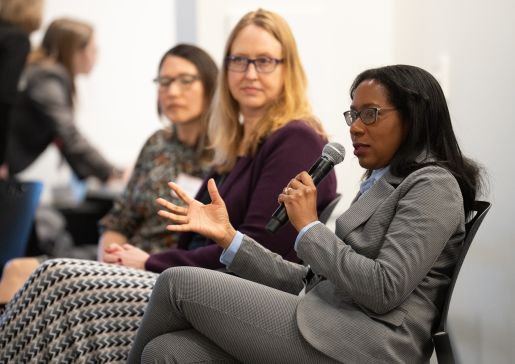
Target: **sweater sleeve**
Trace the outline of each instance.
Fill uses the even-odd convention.
[[[296,231],[289,223],[280,229],[274,234],[269,233],[265,228],[273,212],[278,206],[277,197],[286,184],[300,172],[308,169],[321,154],[325,141],[303,122],[299,121],[289,123],[269,136],[261,146],[255,157],[254,164],[252,183],[247,192],[250,196],[248,206],[241,222],[236,225],[234,216],[229,216],[235,228],[244,234],[249,236],[270,250],[291,261],[298,261],[293,245],[295,240]],[[187,265],[215,269],[223,267],[219,260],[223,249],[212,241],[208,241],[208,245],[191,250],[175,249],[152,255],[147,261],[146,269],[159,272],[169,267]],[[319,186],[318,206],[320,210],[336,196],[336,178],[333,171]]]

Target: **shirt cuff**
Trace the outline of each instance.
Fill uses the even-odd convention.
[[[242,243],[243,235],[240,231],[236,231],[236,233],[228,248],[223,250],[223,251],[220,257],[220,262],[226,266],[227,267],[231,264],[235,256],[238,251],[241,244]]]
[[[300,230],[295,241],[294,248],[296,252],[297,250],[297,245],[300,240],[305,233],[306,233],[308,229],[317,224],[322,223],[319,221],[315,221],[311,223],[310,223]]]
[[[297,251],[297,245],[300,240],[309,229],[311,227],[316,225],[317,224],[321,224],[321,222],[317,220],[318,221],[313,221],[313,222],[308,224],[301,229],[297,235],[297,237],[295,240],[295,245],[292,247],[296,250],[294,251]]]

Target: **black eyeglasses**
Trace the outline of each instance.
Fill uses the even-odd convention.
[[[165,89],[169,88],[171,84],[177,81],[178,87],[182,90],[189,89],[194,82],[200,79],[199,75],[185,74],[181,74],[176,77],[160,76],[152,81],[159,85],[160,89]]]
[[[254,64],[257,72],[262,73],[270,73],[274,71],[277,65],[283,63],[284,59],[277,59],[269,57],[261,57],[253,59],[243,56],[229,56],[225,58],[225,63],[228,69],[228,70],[236,72],[246,72],[250,64]]]
[[[377,119],[379,112],[384,111],[396,110],[396,108],[385,108],[373,107],[365,108],[358,112],[354,110],[350,110],[343,113],[345,119],[348,126],[351,126],[359,117],[365,125],[369,125],[374,123]]]

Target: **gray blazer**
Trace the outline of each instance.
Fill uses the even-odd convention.
[[[431,330],[442,303],[465,231],[465,221],[462,196],[456,180],[445,168],[430,166],[418,170],[403,179],[386,174],[362,196],[354,200],[349,209],[336,220],[336,233],[331,232],[325,225],[317,224],[307,231],[297,245],[298,255],[316,274],[299,301],[296,317],[299,330],[308,343],[320,351],[336,360],[348,363],[407,363],[428,362],[432,352]],[[246,236],[229,269],[244,278],[295,294],[301,291],[307,270],[304,266],[285,261]]]

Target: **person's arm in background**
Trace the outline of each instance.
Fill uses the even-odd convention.
[[[75,124],[73,107],[71,104],[70,95],[65,80],[55,74],[49,74],[34,81],[29,90],[29,96],[45,117],[52,121],[55,129],[55,142],[60,151],[76,175],[82,179],[90,176],[94,176],[105,183],[111,178],[121,177],[121,172],[117,169],[100,154],[88,141],[80,132]]]
[[[231,222],[238,231],[249,236],[270,250],[290,260],[298,261],[293,247],[296,235],[295,229],[289,224],[285,225],[274,234],[269,233],[265,228],[272,214],[278,206],[277,197],[290,180],[303,170],[308,170],[319,157],[326,142],[304,123],[300,122],[292,122],[270,135],[264,143],[256,156],[256,161],[259,165],[255,178],[256,183],[247,192],[251,197],[245,215],[240,223],[236,223],[231,216]],[[173,249],[160,253],[151,255],[144,266],[147,270],[159,272],[169,267],[187,265],[215,269],[223,267],[219,260],[222,248],[210,241],[209,245],[192,250]],[[320,184],[318,190],[318,203],[319,211],[336,196],[336,178],[333,171]],[[238,196],[228,196],[230,192],[224,197],[230,215],[231,204],[238,204]]]
[[[26,61],[27,56],[30,50],[30,43],[27,35],[20,32],[14,32],[4,38],[0,47],[0,51],[3,56],[0,59],[0,153],[0,178],[8,178],[8,167],[5,163],[9,121],[11,110],[17,94],[18,82]]]

